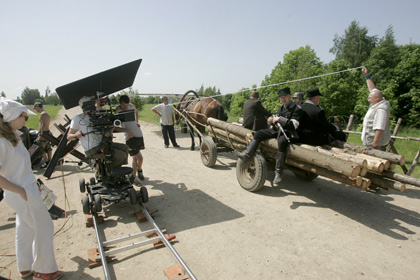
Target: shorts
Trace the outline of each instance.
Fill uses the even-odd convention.
[[[45,152],[48,152],[52,150],[52,146],[51,143],[40,135],[39,140],[38,138],[38,142],[37,144],[44,149]],[[52,133],[49,131],[47,131],[43,132],[52,136]]]
[[[129,152],[130,156],[133,156],[139,153],[139,151],[145,149],[143,137],[133,137],[126,141],[126,143],[129,148]]]

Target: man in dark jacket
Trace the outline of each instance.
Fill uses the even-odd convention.
[[[338,131],[338,127],[333,124],[329,123],[326,117],[325,112],[319,105],[320,101],[320,98],[322,95],[318,89],[311,89],[307,91],[307,101],[301,105],[301,109],[302,109],[304,113],[304,117],[298,131],[299,137],[299,142],[312,145],[322,145],[331,144],[332,141],[337,140],[346,141],[346,136],[344,132]]]
[[[259,93],[256,91],[252,91],[250,95],[250,99],[246,101],[243,107],[243,127],[256,131],[262,129],[268,128],[267,122],[267,118],[271,116],[272,114],[264,108],[259,100]]]
[[[301,109],[292,100],[291,102],[290,88],[286,87],[287,88],[280,89],[278,93],[280,99],[283,105],[278,109],[277,116],[269,117],[268,122],[273,125],[272,128],[259,130],[254,133],[254,137],[246,150],[238,155],[241,160],[245,162],[251,159],[254,155],[260,142],[272,138],[277,138],[278,142],[278,151],[275,169],[275,177],[273,181],[273,186],[278,186],[281,182],[285,161],[288,142],[285,135],[280,131],[277,125],[280,124],[286,133],[288,138],[293,142],[292,137],[297,133],[294,133],[300,123],[303,114]]]

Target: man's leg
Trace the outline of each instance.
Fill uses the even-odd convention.
[[[257,149],[260,142],[267,139],[274,138],[277,136],[277,132],[275,130],[269,129],[263,129],[256,132],[255,131],[254,138],[253,138],[248,146],[247,150],[243,152],[238,154],[238,157],[244,162],[245,162],[251,159],[254,155]]]
[[[179,146],[176,141],[175,134],[174,125],[170,125],[169,127],[168,125],[168,130],[169,136],[173,146],[175,147],[179,147]]]
[[[162,132],[162,133],[164,140],[165,147],[168,147],[169,145],[168,130],[168,126],[162,125],[161,124]]]
[[[281,183],[285,162],[287,145],[288,143],[284,135],[281,135],[278,139],[278,150],[276,163],[275,168],[275,177],[273,181],[273,186],[277,186]]]

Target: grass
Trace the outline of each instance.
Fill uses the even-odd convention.
[[[147,122],[155,123],[159,123],[159,119],[158,115],[157,115],[151,111],[151,107],[152,108],[158,104],[146,104],[142,107],[144,108],[139,112],[139,120]]]
[[[36,131],[39,127],[39,118],[40,114],[36,112],[33,108],[33,106],[27,106],[30,110],[37,114],[38,115],[29,115],[29,119],[26,122],[25,126],[29,128],[36,129]],[[54,106],[52,105],[44,105],[44,110],[47,111],[50,116],[52,120],[57,116],[58,112],[62,107],[61,105]]]

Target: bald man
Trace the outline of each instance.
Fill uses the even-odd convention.
[[[385,151],[386,147],[389,143],[391,139],[390,128],[390,103],[386,100],[385,100],[381,91],[377,89],[368,72],[367,68],[363,67],[362,71],[366,79],[369,91],[368,99],[370,106],[364,118],[362,136],[363,145],[377,149]]]

